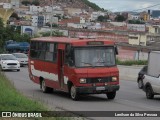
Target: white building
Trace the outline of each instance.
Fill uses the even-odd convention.
[[[52,21],[51,19],[51,15],[49,14],[44,14],[39,16],[43,16],[44,18],[43,22],[41,19],[41,23],[42,21],[44,26],[45,26],[47,22],[48,23],[52,23],[51,22],[54,24],[58,24],[58,17],[52,17]],[[38,15],[33,15],[32,18],[32,26],[37,26],[38,24],[39,18],[38,20]]]
[[[32,17],[32,26],[37,26],[38,24],[38,17],[39,16],[35,15],[33,16]]]
[[[52,20],[51,18],[51,14],[43,14],[44,18],[44,26],[47,22],[48,23],[58,24],[59,20],[58,17],[52,17]]]
[[[20,0],[11,0],[11,4],[13,8],[19,8],[20,4]]]
[[[96,23],[96,24],[89,26],[87,26],[89,30],[90,29],[99,29],[106,28],[99,23]]]
[[[31,6],[30,7],[30,12],[38,13],[39,12],[43,12],[43,7],[39,6],[35,6],[33,5]]]
[[[52,6],[54,7],[50,6],[45,6],[44,9],[45,12],[50,13],[52,12],[52,8],[54,10],[62,10],[60,6]]]
[[[146,31],[146,27],[143,23],[143,25],[139,24],[127,24],[127,29],[133,31],[138,31],[145,32]]]
[[[131,15],[131,20],[139,20],[140,18],[140,16],[138,15]]]
[[[115,26],[120,26],[118,27],[122,26],[126,26],[127,25],[126,22],[111,22],[109,23]]]
[[[43,14],[44,16],[44,26],[46,23],[50,23],[51,21],[51,15],[49,14]]]
[[[105,16],[105,13],[99,11],[97,12],[92,12],[91,17],[92,22],[94,20],[95,20],[100,16]]]
[[[67,23],[67,27],[78,28],[83,28],[83,25],[78,23]]]
[[[62,10],[53,10],[53,15],[58,15],[63,16],[64,15],[64,11]]]
[[[50,6],[45,6],[44,8],[44,12],[51,13],[52,11],[52,7]]]
[[[58,24],[58,17],[52,17],[52,21],[50,21],[54,24]]]
[[[9,3],[1,3],[2,6],[3,4],[3,8],[6,9],[11,9],[12,7],[13,6]]]
[[[81,17],[80,18],[80,24],[82,24],[86,23],[86,22],[85,18]]]

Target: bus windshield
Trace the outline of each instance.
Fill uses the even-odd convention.
[[[95,67],[105,67],[114,66],[115,64],[115,56],[114,47],[85,47],[81,48],[75,48],[75,66],[78,67],[90,67],[88,66]]]

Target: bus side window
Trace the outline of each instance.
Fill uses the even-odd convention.
[[[31,47],[30,54],[31,58],[37,59],[38,57],[38,50],[37,52],[38,48],[38,42],[31,42]]]
[[[45,60],[49,61],[56,62],[57,58],[57,44],[55,43],[47,43],[46,51]]]
[[[66,49],[65,54],[65,64],[67,64],[69,66],[74,66],[74,62],[73,59],[74,57],[73,56],[74,52],[73,54],[73,49],[69,48],[71,49]]]
[[[45,55],[46,43],[40,42],[39,43],[38,48],[37,53],[38,51],[38,59],[43,60],[45,59]]]

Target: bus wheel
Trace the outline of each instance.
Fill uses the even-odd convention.
[[[70,95],[73,100],[78,100],[79,96],[74,85],[72,85],[70,89]]]
[[[43,93],[50,93],[54,90],[51,88],[46,86],[45,84],[45,80],[42,80],[41,86]]]
[[[108,99],[114,99],[116,95],[116,92],[110,92],[106,94]]]

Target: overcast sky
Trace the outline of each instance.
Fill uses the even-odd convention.
[[[89,1],[94,3],[98,5],[102,8],[109,10],[113,11],[111,12],[122,11],[130,11],[139,9],[148,7],[154,5],[159,4],[159,5],[154,7],[148,8],[149,9],[156,9],[160,10],[160,4],[160,0],[89,0]]]

